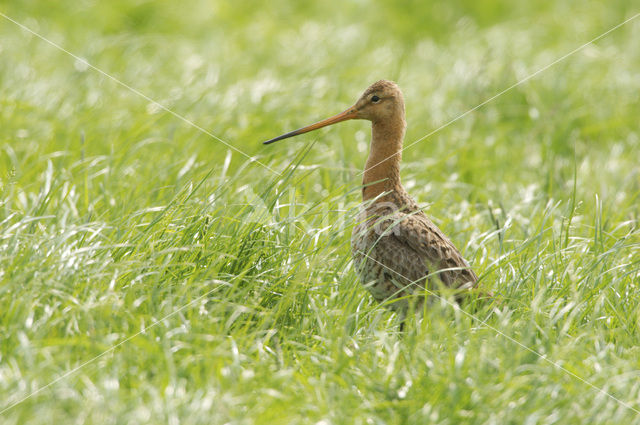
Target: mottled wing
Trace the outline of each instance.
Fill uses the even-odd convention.
[[[375,248],[377,256],[384,265],[394,271],[389,273],[388,277],[398,281],[404,281],[403,284],[415,286],[412,289],[425,287],[425,280],[430,273],[429,266],[423,255],[415,251],[412,247],[405,243],[393,233],[378,238]]]
[[[363,283],[379,302],[391,297],[401,297],[425,287],[425,278],[430,274],[424,257],[396,237],[391,233],[385,232],[391,221],[385,219],[384,222],[377,222],[371,226],[371,222],[361,224],[355,227],[352,239],[352,248],[355,266]]]
[[[432,271],[439,271],[438,275],[444,284],[452,288],[467,287],[475,287],[477,280],[476,275],[454,245],[428,217],[420,211],[412,214],[397,213],[395,222],[388,231],[403,244],[415,251],[419,257],[424,258],[431,267]]]
[[[441,270],[439,276],[445,285],[456,288],[463,286],[474,287],[478,278],[453,244],[432,221],[421,212],[413,214],[407,214],[404,219],[398,222],[392,233],[409,246],[426,257],[428,262],[434,265],[436,269]]]

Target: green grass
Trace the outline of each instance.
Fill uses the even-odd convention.
[[[468,258],[486,286],[503,300],[499,306],[476,306],[477,321],[444,302],[435,302],[422,318],[410,318],[405,335],[399,335],[396,317],[375,303],[358,282],[350,262],[349,239],[359,200],[360,172],[368,150],[369,123],[354,121],[266,147],[259,142],[343,110],[375,79],[396,79],[405,92],[408,124],[407,145],[640,11],[634,1],[588,2],[466,1],[434,3],[330,2],[188,2],[2,2],[0,10],[282,174],[272,172],[0,17],[0,411],[0,423],[369,424],[567,424],[571,423],[640,424],[639,414],[576,378],[571,373],[640,410],[640,233],[638,229],[640,185],[640,17],[403,152],[404,184]],[[545,356],[525,350],[509,337]]]

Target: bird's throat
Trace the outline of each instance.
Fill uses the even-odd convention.
[[[374,122],[372,126],[372,137],[370,153],[366,163],[363,178],[363,200],[365,201],[379,197],[386,192],[392,191],[397,187],[401,187],[399,163],[401,159],[402,145],[405,129],[405,125],[404,118],[395,123],[378,123]],[[380,199],[384,199],[384,194]]]

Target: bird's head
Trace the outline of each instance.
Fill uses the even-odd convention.
[[[340,122],[353,119],[365,119],[375,123],[400,119],[404,120],[404,102],[402,93],[396,83],[386,80],[380,80],[370,86],[352,107],[339,114],[316,123],[282,135],[264,142],[264,144],[268,144],[311,131]]]
[[[380,80],[370,86],[363,94],[352,108],[355,111],[357,119],[364,119],[375,122],[392,120],[400,115],[404,116],[404,101],[402,93],[397,84],[391,81],[385,80]]]

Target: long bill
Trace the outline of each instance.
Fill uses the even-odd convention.
[[[262,144],[270,144],[274,142],[308,132],[330,125],[340,122],[348,120],[357,118],[357,111],[354,106],[339,114],[321,121],[315,123],[310,125],[287,133],[264,142]]]

